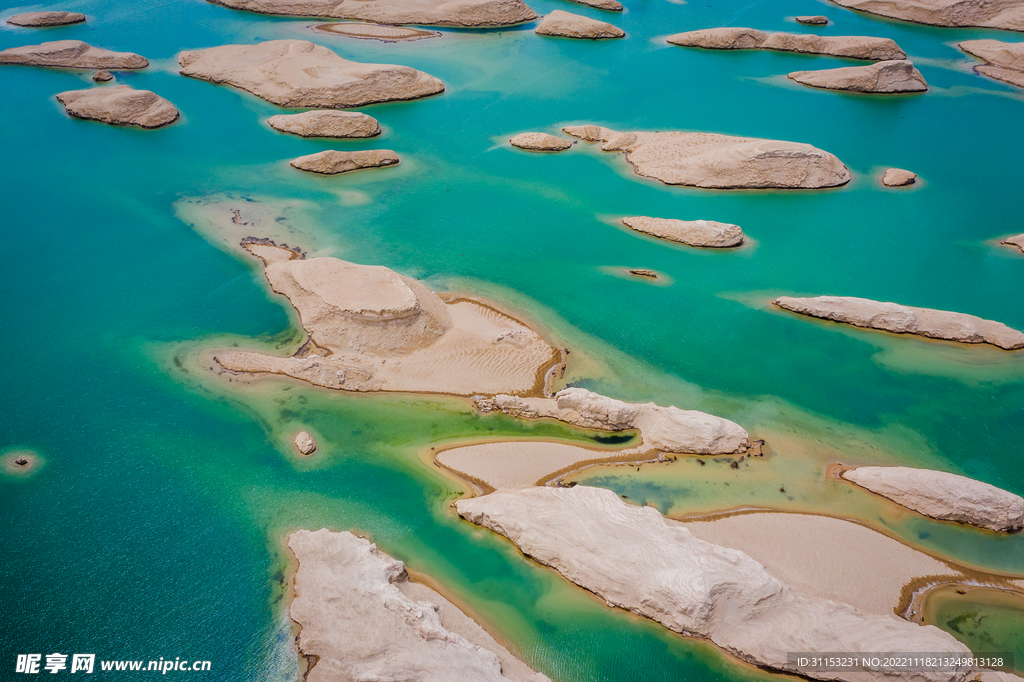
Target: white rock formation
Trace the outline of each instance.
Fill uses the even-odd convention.
[[[754,29],[726,27],[692,31],[671,35],[666,40],[672,45],[713,49],[761,49],[787,51],[871,60],[901,60],[907,58],[905,53],[892,39],[861,36],[821,36],[809,34],[772,33]]]
[[[571,148],[572,144],[570,141],[546,133],[536,132],[529,132],[516,135],[510,139],[510,144],[518,148],[534,151],[547,151],[556,152],[565,150]]]
[[[821,15],[813,15],[809,16],[796,16],[795,19],[798,23],[817,26],[828,24],[828,17]]]
[[[521,0],[345,0],[341,3],[337,0],[209,0],[230,8],[268,14],[308,17],[312,16],[367,21],[383,24],[407,24],[468,27],[508,26],[537,19],[536,13]]]
[[[294,580],[295,592],[289,615],[302,629],[296,641],[299,654],[316,661],[303,679],[307,682],[347,682],[353,680],[392,682],[415,680],[419,682],[547,682],[547,677],[530,670],[490,637],[481,627],[430,588],[409,582],[404,564],[383,553],[373,544],[348,532],[298,530],[288,537],[288,546],[299,562]]]
[[[391,150],[367,150],[346,152],[333,150],[324,151],[299,157],[291,161],[290,165],[300,170],[321,174],[331,175],[365,169],[397,165],[400,160],[396,153]]]
[[[774,305],[796,313],[867,328],[877,329],[897,333],[911,334],[963,343],[988,343],[1007,350],[1024,349],[1024,334],[1001,323],[987,320],[966,314],[914,307],[853,297],[822,296],[810,298],[796,298],[783,296],[773,301]]]
[[[844,7],[885,17],[929,25],[953,27],[984,27],[1020,31],[1024,31],[1024,6],[1017,0],[889,0],[832,0],[837,4]]]
[[[893,168],[889,168],[884,173],[881,180],[882,184],[887,187],[901,187],[915,184],[917,177],[915,173],[903,169]]]
[[[1001,532],[1020,530],[1024,525],[1024,498],[991,485],[962,476],[940,471],[896,466],[865,466],[843,471],[840,476],[872,492],[887,498],[902,506],[932,518],[957,522]]]
[[[602,142],[601,150],[624,152],[627,161],[638,175],[654,178],[666,184],[718,189],[786,188],[793,189],[834,187],[846,184],[851,178],[850,172],[836,156],[807,144],[693,132],[617,132],[594,124],[562,128],[568,134],[590,142]]]
[[[181,52],[178,58],[184,75],[211,82],[232,85],[280,106],[295,107],[349,108],[379,102],[415,99],[442,92],[445,86],[439,79],[407,66],[359,63],[343,59],[327,48],[302,40],[275,40],[251,45],[228,45],[202,50]]]
[[[975,67],[975,71],[989,77],[1009,83],[1018,87],[1024,88],[1024,43],[1018,42],[1011,43],[988,39],[965,41],[959,43],[960,49],[969,54],[985,61],[987,63]]]
[[[864,66],[843,67],[831,69],[793,72],[788,74],[788,78],[807,86],[818,88],[854,92],[887,94],[921,92],[927,91],[928,87],[923,75],[908,60],[887,60]]]
[[[167,125],[179,119],[179,112],[170,102],[152,92],[144,90],[135,90],[126,84],[115,88],[96,88],[63,92],[56,95],[57,100],[65,106],[67,113],[73,117],[99,121],[113,125],[134,125],[149,129],[158,128]]]
[[[297,450],[302,454],[307,456],[312,454],[316,451],[317,447],[316,443],[312,436],[306,431],[300,431],[295,437],[293,442]]]
[[[704,220],[685,221],[681,220],[646,217],[626,217],[621,220],[630,229],[659,238],[692,246],[717,248],[734,247],[742,245],[744,236],[741,228],[736,225]]]
[[[535,30],[537,34],[541,35],[585,39],[595,39],[618,38],[624,37],[625,33],[619,28],[609,23],[570,13],[560,10],[554,10],[543,18]]]
[[[0,52],[0,64],[36,66],[78,69],[131,70],[146,68],[150,63],[143,57],[133,53],[120,53],[94,47],[77,40],[64,40],[7,49]]]
[[[266,122],[277,131],[308,137],[341,138],[366,138],[379,135],[381,131],[378,121],[374,118],[359,112],[328,110],[316,110],[295,114],[288,114],[272,116]]]
[[[1012,236],[1001,242],[1002,244],[1018,248],[1024,251],[1024,234],[1019,234],[1021,235]]]
[[[936,627],[913,624],[894,615],[867,614],[847,604],[803,594],[776,579],[747,554],[702,541],[681,525],[669,523],[653,508],[628,505],[610,490],[578,486],[571,488],[536,487],[459,500],[454,504],[461,517],[506,536],[525,554],[616,606],[651,619],[680,634],[704,637],[744,661],[773,670],[794,671],[787,661],[787,652],[944,652],[969,655],[967,647]],[[968,667],[950,671],[887,676],[883,674],[803,671],[804,675],[820,679],[859,682],[887,679],[912,679],[916,682],[961,682],[967,678]]]
[[[64,11],[41,11],[39,12],[32,12],[15,15],[8,19],[7,23],[12,25],[24,27],[49,27],[69,25],[85,22],[86,18],[84,14]]]

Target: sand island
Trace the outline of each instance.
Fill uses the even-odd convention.
[[[974,67],[975,71],[991,78],[1024,88],[1024,43],[1017,42],[1013,43],[999,41],[990,39],[962,41],[959,45],[960,49],[969,54],[983,60],[986,63]]]
[[[270,117],[266,122],[277,131],[313,138],[319,137],[328,138],[365,138],[377,136],[381,131],[378,121],[371,116],[358,112],[330,110],[316,110],[295,114],[283,114]]]
[[[987,0],[983,2],[973,2],[961,0],[831,0],[838,5],[855,10],[884,17],[928,25],[952,27],[981,27],[1020,31],[1024,31],[1024,6],[1017,0]]]
[[[905,52],[891,39],[862,36],[822,36],[807,34],[773,33],[748,28],[725,27],[692,31],[671,35],[666,40],[671,44],[679,46],[726,50],[758,49],[797,52],[869,60],[902,60],[906,58]]]
[[[339,22],[339,23],[320,24],[312,27],[314,31],[359,39],[374,40],[385,42],[400,42],[411,41],[442,36],[441,32],[405,27],[393,26],[370,23]]]
[[[146,68],[149,64],[148,60],[138,54],[115,52],[95,47],[78,40],[64,40],[26,46],[10,48],[0,51],[0,64],[36,66],[74,69],[105,70],[134,70]]]
[[[327,175],[333,175],[360,170],[398,165],[400,160],[397,154],[391,150],[366,150],[349,152],[333,150],[326,150],[320,152],[296,158],[290,162],[291,167],[308,172]]]
[[[480,28],[508,26],[537,19],[536,13],[521,0],[444,0],[440,2],[429,0],[348,0],[341,2],[334,0],[208,0],[215,3],[235,9],[268,14],[305,17],[325,17],[341,19],[367,21],[383,24],[412,24]]]
[[[8,18],[7,23],[13,25],[23,27],[50,27],[71,25],[86,22],[85,14],[63,11],[40,11],[20,14]]]
[[[851,92],[889,94],[925,92],[928,88],[926,81],[920,72],[908,60],[888,60],[865,66],[842,67],[831,69],[793,72],[788,74],[789,79],[810,87]]]
[[[147,129],[159,128],[171,124],[179,118],[179,112],[170,102],[150,91],[133,89],[126,84],[115,88],[96,88],[59,93],[55,98],[65,106],[68,114],[76,118],[94,120],[113,125],[132,125]]]
[[[584,39],[597,39],[620,38],[626,36],[623,30],[609,23],[560,10],[554,10],[543,18],[535,31],[538,35]]]
[[[697,247],[718,248],[727,248],[739,246],[743,243],[743,231],[738,225],[704,220],[682,220],[634,216],[621,219],[626,227],[634,231],[665,240]]]

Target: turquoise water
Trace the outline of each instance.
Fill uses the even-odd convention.
[[[1018,450],[1024,439],[1024,356],[843,329],[768,311],[763,301],[781,293],[855,295],[973,313],[1024,329],[1019,297],[1024,257],[988,241],[1020,230],[1021,93],[970,73],[954,42],[977,37],[1021,38],[982,30],[946,30],[875,20],[811,0],[711,5],[639,0],[620,17],[555,0],[530,3],[540,13],[559,8],[609,19],[628,31],[626,40],[598,43],[543,39],[528,30],[444,32],[446,37],[397,45],[311,34],[308,22],[238,13],[197,0],[164,2],[99,0],[61,5],[90,15],[87,25],[43,31],[0,28],[0,48],[68,37],[146,55],[154,66],[118,80],[162,94],[182,110],[182,121],[159,131],[124,130],[67,118],[52,95],[91,85],[87,74],[16,67],[1,68],[4,214],[0,451],[34,449],[46,462],[32,477],[0,477],[2,661],[27,652],[94,652],[101,658],[183,657],[212,660],[211,680],[291,679],[297,671],[282,603],[283,534],[296,527],[359,528],[483,615],[530,663],[556,680],[728,680],[761,677],[708,648],[607,608],[494,537],[455,519],[447,508],[459,487],[422,464],[418,451],[448,439],[500,435],[584,437],[568,431],[474,416],[465,403],[434,398],[342,396],[271,382],[250,391],[219,383],[188,362],[190,351],[228,335],[271,343],[295,339],[288,310],[267,292],[257,269],[178,218],[181,201],[227,192],[270,203],[304,202],[294,222],[312,250],[393,268],[437,286],[484,294],[519,310],[576,352],[571,380],[618,397],[714,411],[777,443],[766,464],[797,462],[805,503],[828,511],[829,497],[814,497],[812,469],[830,459],[936,466],[1024,493]],[[427,100],[365,107],[386,129],[380,139],[330,143],[277,134],[263,122],[280,109],[241,92],[178,76],[173,59],[179,50],[285,37],[309,38],[355,60],[409,64],[445,80],[447,93]],[[697,130],[809,142],[838,155],[855,173],[850,187],[822,192],[715,192],[670,188],[633,176],[620,157],[583,146],[552,157],[518,152],[502,144],[511,134],[587,121],[622,130]],[[785,16],[824,12],[837,23],[824,32],[891,36],[910,54],[933,88],[925,97],[866,98],[804,89],[784,81],[785,72],[842,65],[842,60],[788,54],[707,52],[666,46],[658,36],[720,24],[804,31]],[[892,531],[963,563],[1024,573],[1022,540],[905,518]],[[627,213],[740,223],[756,246],[731,253],[685,250],[631,235],[607,222]],[[336,178],[310,177],[286,166],[291,157],[330,148],[394,148],[404,160],[400,168]],[[731,507],[747,503],[697,482],[664,492],[664,504]],[[323,456],[298,463],[287,448],[286,435],[299,423],[319,434]],[[916,171],[924,182],[910,191],[883,191],[873,177],[890,164]],[[606,267],[654,268],[674,281],[664,288],[611,276]]]

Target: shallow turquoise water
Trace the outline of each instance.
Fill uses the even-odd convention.
[[[870,19],[815,0],[711,5],[643,0],[610,19],[628,32],[626,40],[598,44],[539,38],[529,30],[446,32],[445,38],[396,45],[311,34],[308,22],[238,13],[197,0],[162,2],[93,1],[63,5],[90,15],[87,25],[39,32],[0,28],[0,48],[66,37],[146,55],[154,66],[118,80],[157,92],[179,106],[184,120],[159,132],[124,130],[66,118],[53,94],[90,85],[87,74],[15,67],[0,68],[5,239],[0,450],[27,448],[41,453],[46,465],[30,479],[0,478],[3,529],[0,612],[8,626],[0,660],[25,652],[91,651],[108,658],[192,657],[213,660],[211,679],[288,679],[295,667],[280,608],[281,535],[299,525],[362,529],[413,568],[430,574],[491,621],[537,668],[558,680],[729,679],[746,676],[720,654],[608,609],[518,555],[507,543],[452,518],[446,507],[456,488],[420,465],[414,451],[441,439],[528,431],[529,426],[472,417],[462,403],[432,399],[344,397],[277,385],[255,394],[230,390],[174,366],[177,343],[228,335],[273,337],[287,332],[290,318],[251,265],[215,246],[176,216],[175,201],[222,192],[312,202],[304,226],[313,248],[360,262],[384,264],[443,286],[484,293],[521,310],[604,369],[573,377],[613,396],[715,411],[757,431],[828,424],[808,448],[871,438],[884,460],[945,468],[1024,494],[1018,451],[1024,439],[1024,361],[1017,355],[847,330],[767,311],[762,302],[779,293],[855,295],[973,313],[1024,329],[1019,297],[1024,257],[986,242],[1020,230],[1021,94],[970,73],[954,42],[975,37],[1021,38],[990,31],[938,29]],[[410,64],[445,80],[446,94],[421,101],[365,107],[386,129],[379,139],[332,144],[277,134],[262,122],[280,109],[241,92],[179,77],[173,60],[178,50],[282,37],[313,39],[355,60]],[[848,188],[821,192],[716,192],[671,188],[633,176],[620,157],[579,146],[564,155],[518,153],[501,142],[513,133],[592,121],[617,129],[698,130],[809,142],[838,155],[857,176]],[[873,99],[804,89],[784,81],[788,71],[841,65],[844,60],[758,52],[722,53],[668,47],[657,36],[720,24],[803,31],[784,16],[826,12],[835,22],[825,33],[886,35],[899,41],[933,86],[926,96]],[[733,253],[684,250],[627,234],[606,221],[630,213],[740,223],[757,246]],[[892,531],[969,564],[1024,572],[1022,536],[1003,538],[922,521]],[[396,149],[404,161],[398,169],[330,179],[297,173],[286,160],[329,147]],[[280,436],[293,423],[312,424],[322,438],[323,458],[315,465],[294,463]],[[922,186],[900,193],[877,188],[874,174],[891,164],[920,173]],[[649,267],[670,275],[675,284],[660,288],[607,275],[607,266]],[[608,18],[596,10],[552,0],[530,3],[541,13],[558,8]]]

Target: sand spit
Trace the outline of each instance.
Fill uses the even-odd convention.
[[[970,0],[832,0],[837,4],[847,8],[885,17],[923,24],[950,27],[984,27],[1020,31],[1024,31],[1024,6],[1017,0],[988,0],[981,2]]]
[[[1000,532],[1016,531],[1024,527],[1024,498],[983,482],[946,472],[897,466],[892,467],[866,466],[846,470],[840,473],[840,477],[909,509],[938,520],[952,521]]]
[[[850,605],[817,596],[781,582],[747,554],[701,540],[680,524],[670,523],[652,508],[627,505],[610,490],[580,486],[569,488],[539,487],[458,500],[454,506],[465,519],[504,535],[524,553],[606,600],[608,604],[652,619],[683,635],[704,637],[746,662],[771,670],[795,671],[787,661],[787,652],[827,652],[927,651],[969,655],[968,648],[936,627],[913,624],[896,616],[867,613]],[[804,669],[802,674],[816,679],[860,681],[887,679],[880,673],[820,672]],[[920,682],[961,682],[972,671],[961,667],[953,672],[916,673],[913,678]]]
[[[462,298],[446,302],[416,280],[402,276],[385,267],[354,264],[332,258],[301,259],[287,249],[250,243],[246,247],[266,263],[266,276],[273,290],[285,296],[295,308],[310,340],[292,357],[278,357],[255,352],[233,351],[216,353],[215,360],[223,369],[234,372],[280,374],[328,388],[351,391],[395,391],[463,395],[503,393],[537,394],[542,391],[544,374],[559,361],[560,354],[527,326],[483,303]]]
[[[179,112],[170,102],[150,91],[133,89],[126,84],[115,88],[96,88],[63,92],[56,95],[57,100],[64,105],[68,114],[76,118],[94,120],[113,125],[133,125],[148,129],[153,129],[168,125],[179,118]]]
[[[280,106],[291,107],[348,108],[380,102],[415,99],[443,92],[444,86],[440,80],[410,67],[392,65],[359,63],[343,59],[331,50],[308,41],[296,40],[275,40],[251,45],[228,45],[202,50],[181,52],[178,57],[183,75],[216,83],[234,86]]]
[[[294,114],[275,115],[269,118],[266,122],[276,130],[305,137],[340,138],[365,138],[377,136],[382,132],[378,122],[375,118],[359,112],[328,110],[318,110]]]
[[[294,438],[293,443],[297,450],[303,455],[308,456],[314,454],[317,449],[316,443],[312,436],[307,431],[300,431]]]
[[[536,132],[529,132],[516,135],[509,140],[511,145],[524,150],[536,151],[555,152],[567,150],[572,147],[572,142],[546,133]]]
[[[367,23],[345,23],[336,23],[322,24],[311,27],[318,32],[327,33],[361,39],[378,40],[384,42],[403,42],[435,37],[440,37],[442,33],[435,31]]]
[[[609,23],[570,13],[560,10],[554,10],[543,18],[535,30],[536,34],[540,35],[584,39],[596,39],[619,38],[624,37],[625,33],[619,28]]]
[[[1024,234],[1019,234],[1021,235],[1012,236],[1001,242],[1001,244],[1017,248],[1024,252]]]
[[[646,217],[626,217],[621,220],[625,226],[635,231],[666,240],[697,247],[722,248],[736,247],[742,244],[744,236],[741,228],[736,225],[704,220],[688,221]]]
[[[64,40],[7,49],[0,52],[0,64],[36,66],[78,69],[133,70],[146,68],[149,64],[148,60],[141,56],[133,53],[120,53],[94,47],[77,40]]]
[[[958,44],[959,48],[965,52],[986,62],[985,64],[974,67],[975,71],[992,78],[1020,87],[1024,88],[1024,42],[1011,43],[988,39],[964,41]]]
[[[521,0],[377,0],[280,0],[209,0],[230,8],[268,14],[307,17],[324,17],[340,19],[367,21],[382,24],[408,24],[465,27],[496,27],[512,25],[534,20],[538,15]]]
[[[844,67],[831,69],[793,72],[788,74],[788,78],[807,86],[818,88],[851,92],[885,94],[924,92],[929,88],[921,73],[908,60],[888,60],[865,66]]]
[[[427,586],[410,582],[403,562],[393,559],[367,540],[346,532],[320,531],[298,530],[288,536],[288,546],[298,561],[290,616],[302,629],[296,640],[298,653],[310,661],[305,682],[341,682],[351,680],[418,680],[424,682],[477,682],[509,680],[516,682],[546,682],[548,678],[531,670],[486,633],[484,629],[438,593]]]
[[[400,160],[397,154],[391,150],[368,150],[347,152],[331,150],[327,150],[318,153],[302,156],[291,161],[290,165],[297,169],[320,174],[333,175],[360,170],[397,165]]]
[[[602,151],[621,151],[638,176],[653,178],[670,185],[681,185],[713,189],[761,189],[770,188],[803,189],[834,187],[848,183],[851,178],[850,172],[836,156],[807,144],[693,132],[619,132],[595,125],[563,127],[565,133],[589,142],[601,142]]]
[[[1024,348],[1024,334],[1001,323],[987,320],[966,314],[907,306],[852,297],[821,296],[812,298],[793,298],[784,296],[772,301],[775,306],[800,314],[858,326],[896,333],[913,334],[930,338],[966,343],[989,343],[1005,350],[1013,350]]]
[[[828,20],[827,16],[817,15],[811,16],[796,16],[794,20],[801,24],[816,26],[828,25]]]
[[[19,14],[11,17],[7,20],[7,24],[23,27],[52,27],[70,25],[86,22],[86,16],[79,13],[63,11],[41,11]]]
[[[691,31],[668,36],[667,42],[678,46],[714,49],[760,49],[795,52],[870,60],[902,60],[906,58],[905,52],[891,39],[862,36],[822,36],[807,34],[771,33],[754,29],[725,27]]]
[[[916,183],[917,176],[915,173],[902,169],[894,168],[890,168],[886,170],[881,179],[882,184],[887,187],[902,187],[912,185]]]

